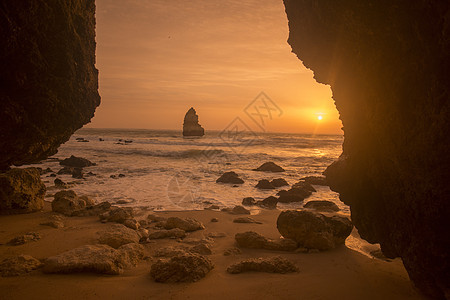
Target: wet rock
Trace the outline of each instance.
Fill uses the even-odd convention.
[[[69,187],[68,184],[67,184],[60,179],[58,178],[57,177],[54,181],[54,184],[56,187],[65,189]]]
[[[5,21],[1,27],[0,63],[1,67],[0,80],[2,84],[2,98],[0,106],[0,171],[12,165],[20,165],[39,162],[47,157],[56,153],[59,145],[67,141],[75,130],[79,129],[90,120],[100,102],[98,91],[98,73],[95,67],[95,1],[84,2],[81,6],[74,2],[51,3],[44,1],[37,1],[32,4],[18,1],[9,1],[2,4],[1,19]]]
[[[283,172],[285,171],[283,168],[272,162],[265,162],[267,163],[263,163],[262,165],[255,169],[252,170],[256,171],[273,172]]]
[[[41,180],[39,171],[35,168],[29,168],[23,169],[15,168],[0,174],[0,214],[13,214],[28,213],[41,210],[44,206],[44,199],[46,188],[44,184]]]
[[[312,194],[312,192],[311,188],[314,189],[311,185],[305,183],[301,184],[297,183],[290,188],[292,189],[286,190],[288,191],[284,190],[278,192],[277,195],[279,195],[278,202],[285,203],[297,202],[301,202]]]
[[[249,223],[262,224],[262,223],[253,219],[249,217],[238,217],[240,218],[236,218],[232,221],[235,223]]]
[[[278,187],[287,186],[289,185],[285,179],[281,178],[276,178],[278,179],[273,179],[271,182],[272,185],[277,188]]]
[[[315,201],[310,201],[305,204],[304,207],[304,208],[313,209],[319,211],[332,211],[336,212],[340,210],[338,206],[334,203],[330,201],[324,200],[319,201],[313,200]]]
[[[153,232],[150,233],[148,237],[148,239],[155,239],[174,238],[183,238],[186,236],[186,232],[184,230],[177,228],[173,228],[175,229],[165,230],[160,230]]]
[[[190,252],[192,253],[196,253],[202,255],[211,255],[212,253],[211,247],[209,244],[201,243],[199,244],[198,244],[189,249]]]
[[[312,185],[327,186],[328,186],[328,184],[326,178],[327,177],[321,176],[308,176],[300,179]]]
[[[105,201],[96,205],[87,206],[83,209],[72,212],[71,216],[78,216],[82,217],[89,216],[98,216],[110,211],[111,207],[111,205],[109,202]]]
[[[256,202],[254,198],[252,197],[247,197],[243,199],[242,204],[242,205],[247,206],[252,206],[256,204]]]
[[[280,256],[275,257],[267,258],[258,258],[248,259],[232,265],[227,268],[227,272],[233,274],[237,274],[245,272],[256,272],[279,273],[283,274],[287,273],[298,272],[299,270],[295,264],[288,260]]]
[[[177,217],[171,217],[166,220],[164,227],[165,229],[169,229],[178,228],[183,230],[187,232],[190,232],[205,229],[204,225],[200,222],[192,218],[184,218],[184,219]]]
[[[101,244],[105,244],[110,246],[114,248],[118,248],[123,245],[130,243],[139,243],[140,237],[137,232],[121,224],[112,224],[108,229],[98,232],[99,237],[98,242]]]
[[[3,277],[8,277],[19,276],[30,272],[40,267],[42,264],[40,261],[28,255],[21,255],[5,259],[0,263],[0,275]]]
[[[95,164],[88,160],[84,158],[78,157],[71,155],[70,157],[60,161],[60,165],[77,168],[82,168],[91,166],[95,165]]]
[[[37,241],[41,239],[41,237],[39,233],[33,232],[29,232],[25,234],[14,238],[8,242],[9,245],[18,246],[18,245],[22,245],[29,242],[33,241]]]
[[[275,189],[275,188],[270,181],[266,179],[261,179],[263,180],[259,180],[258,184],[255,187],[259,189]]]
[[[226,183],[237,184],[241,184],[245,182],[240,178],[239,178],[238,174],[233,171],[228,171],[230,172],[226,172],[220,177],[216,180],[216,183]]]
[[[206,276],[214,267],[211,261],[205,257],[197,254],[187,253],[186,254],[178,255],[168,259],[161,259],[152,265],[150,273],[153,279],[157,282],[171,283],[178,282],[195,282]]]
[[[302,181],[300,181],[296,183],[291,187],[294,188],[301,189],[312,192],[317,192],[315,188],[310,184],[306,182]]]
[[[204,130],[200,124],[199,125],[198,116],[194,108],[192,107],[191,107],[186,114],[184,119],[183,128],[183,136],[203,136],[204,134]]]
[[[296,241],[301,246],[310,249],[328,250],[344,244],[345,240],[351,233],[353,226],[350,220],[343,216],[335,214],[328,214],[305,210],[301,211],[287,210],[289,211],[282,211],[277,220],[277,227],[282,236]]]
[[[237,215],[244,214],[251,214],[249,213],[251,212],[242,206],[238,205],[234,207],[233,208],[230,213],[233,214]]]
[[[229,248],[224,251],[223,255],[226,256],[232,256],[242,254],[242,252],[239,248],[233,247],[234,248]]]
[[[84,175],[82,168],[74,168],[72,174],[72,178],[79,179],[83,179]]]
[[[43,273],[78,273],[83,272],[116,275],[123,273],[123,270],[136,265],[139,260],[143,257],[143,249],[141,245],[137,244],[128,244],[115,249],[107,245],[87,245],[76,248],[49,258],[44,262]]]
[[[261,207],[263,208],[272,209],[276,209],[278,202],[278,198],[277,198],[273,196],[269,196],[263,200],[258,201],[257,200],[256,205]]]
[[[283,239],[275,240],[269,239],[255,232],[251,231],[249,231],[242,233],[238,233],[234,236],[237,243],[240,247],[246,248],[257,249],[263,249],[281,251],[292,251],[297,248],[297,244],[295,241],[288,239]]]
[[[74,171],[75,168],[71,167],[64,167],[58,171],[57,174],[60,175],[71,175]]]
[[[83,209],[88,206],[93,205],[93,201],[87,197],[78,197],[75,192],[71,190],[61,191],[55,194],[54,199],[52,202],[52,211],[57,212],[63,214],[67,216],[71,216],[73,212]]]

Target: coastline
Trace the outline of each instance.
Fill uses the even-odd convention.
[[[127,270],[121,275],[100,275],[88,273],[57,275],[43,274],[39,269],[18,277],[0,277],[0,299],[190,299],[334,299],[338,298],[353,299],[423,299],[413,287],[399,258],[389,262],[372,258],[343,246],[333,250],[311,254],[253,249],[241,249],[242,255],[223,256],[224,250],[235,246],[234,235],[239,232],[254,231],[273,239],[281,237],[275,225],[279,210],[262,210],[259,214],[250,216],[263,224],[237,224],[232,222],[236,216],[224,212],[207,210],[201,211],[176,211],[152,212],[165,217],[172,216],[195,218],[205,225],[205,229],[189,233],[187,238],[204,238],[209,232],[222,232],[227,235],[222,238],[215,238],[211,248],[213,253],[207,257],[215,264],[214,269],[202,279],[197,282],[172,284],[154,282],[149,274],[151,265],[158,259],[152,256],[156,249],[166,246],[186,245],[186,243],[171,239],[155,240],[149,243],[143,244],[145,251],[144,259],[135,267]],[[97,233],[113,223],[101,223],[98,217],[63,217],[65,227],[58,229],[38,224],[49,220],[52,214],[50,204],[46,201],[44,211],[30,214],[0,216],[0,257],[3,259],[22,254],[28,254],[40,260],[83,245],[97,244]],[[299,273],[285,274],[276,274],[252,272],[233,275],[226,272],[228,266],[246,258],[281,256],[294,262],[300,269]],[[41,237],[40,241],[31,242],[16,246],[7,245],[8,240],[31,231],[39,233]],[[146,218],[152,211],[144,210],[136,210],[135,217],[139,220]],[[217,218],[219,222],[209,222],[213,218]]]

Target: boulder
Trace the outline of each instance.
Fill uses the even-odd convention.
[[[30,272],[40,267],[42,264],[40,261],[28,255],[21,255],[5,259],[0,263],[0,275],[3,277],[8,277],[19,276]]]
[[[72,174],[72,178],[78,179],[82,179],[84,178],[83,174],[84,176],[83,169],[81,168],[74,168]]]
[[[308,176],[300,179],[312,185],[327,186],[328,186],[328,181],[327,183],[326,177],[322,176]]]
[[[93,201],[87,197],[83,196],[79,198],[73,190],[67,190],[58,192],[54,195],[54,199],[52,202],[52,211],[57,212],[63,214],[67,216],[71,216],[75,211],[83,209],[88,206],[93,206]]]
[[[289,185],[285,179],[281,178],[276,178],[278,179],[273,179],[271,182],[271,183],[275,188],[284,186],[288,186]]]
[[[216,183],[226,183],[237,184],[241,184],[245,182],[240,178],[239,179],[238,174],[233,171],[228,171],[230,172],[226,172],[222,175],[216,181]]]
[[[35,168],[27,168],[23,169],[15,168],[0,174],[0,214],[11,214],[28,213],[41,210],[44,206],[44,197],[46,190],[45,184],[41,181],[39,170]]]
[[[136,231],[129,228],[121,224],[112,224],[108,229],[101,231],[97,233],[99,235],[98,242],[101,244],[105,244],[110,246],[114,248],[118,248],[125,244],[132,243],[139,243],[140,237]]]
[[[247,197],[242,200],[242,205],[247,206],[251,206],[256,204],[256,202],[254,198],[252,197]]]
[[[190,232],[205,229],[204,225],[200,222],[192,218],[184,218],[184,219],[177,217],[170,217],[165,221],[164,226],[165,229],[171,229],[178,228],[184,230],[182,231]]]
[[[44,264],[43,271],[45,273],[61,273],[65,274],[70,273],[78,273],[83,272],[116,275],[123,273],[124,269],[129,268],[136,265],[139,260],[143,257],[143,247],[138,244],[128,244],[115,249],[107,245],[87,245],[76,248],[52,257],[47,258]]]
[[[150,233],[148,237],[148,239],[155,239],[174,238],[183,238],[186,236],[186,232],[184,230],[177,228],[173,228],[175,229],[165,230],[160,230],[153,232]]]
[[[238,233],[234,236],[237,243],[240,247],[246,248],[257,249],[263,249],[281,251],[294,251],[297,247],[297,243],[290,239],[281,239],[275,240],[269,239],[257,233],[252,231],[242,233]]]
[[[54,183],[55,187],[59,188],[66,189],[70,186],[69,185],[61,180],[62,179],[56,178],[54,181]]]
[[[300,211],[292,210],[282,211],[277,220],[277,226],[278,230],[283,237],[291,239],[297,242],[299,246],[311,249],[328,250],[344,244],[345,240],[350,234],[353,228],[351,221],[347,218],[343,216],[335,214],[327,214],[306,210]]]
[[[338,206],[334,203],[330,201],[324,200],[319,201],[317,200],[313,200],[315,201],[310,201],[305,204],[304,203],[304,208],[313,209],[319,211],[332,211],[336,212],[340,210]]]
[[[40,223],[40,225],[52,227],[56,229],[62,228],[64,227],[64,223],[60,221],[56,220],[53,220],[51,221]]]
[[[195,282],[206,276],[214,267],[211,261],[205,257],[198,254],[190,253],[180,254],[169,259],[161,259],[152,265],[150,273],[151,277],[157,282],[169,283],[180,282]]]
[[[238,205],[234,207],[233,208],[230,212],[232,214],[237,214],[235,215],[244,214],[251,214],[249,213],[251,212],[242,206]]]
[[[262,223],[253,219],[249,217],[238,217],[233,220],[233,223],[249,223],[262,224]]]
[[[293,187],[292,188],[302,189],[308,191],[313,192],[317,192],[315,188],[310,184],[306,182],[302,181],[300,181],[291,186]]]
[[[259,189],[275,189],[275,188],[270,181],[266,179],[261,179],[263,180],[259,180],[258,184],[255,187]]]
[[[234,248],[229,248],[224,251],[223,254],[225,256],[232,256],[242,254],[242,252],[239,248],[233,247]]]
[[[297,266],[290,261],[280,256],[275,257],[267,258],[256,258],[248,259],[232,265],[227,268],[227,272],[231,274],[237,274],[245,272],[256,272],[279,273],[283,274],[287,273],[298,272],[299,270]]]
[[[163,257],[167,258],[179,255],[182,255],[187,253],[187,251],[186,247],[177,247],[169,246],[161,248],[160,248],[154,251],[153,257]]]
[[[91,166],[95,165],[95,164],[88,160],[84,158],[73,156],[75,155],[71,155],[70,157],[60,161],[60,165],[76,168],[82,168]]]
[[[41,237],[39,233],[33,232],[29,232],[25,234],[14,238],[9,241],[8,244],[11,245],[15,246],[22,245],[29,242],[33,241],[37,241],[41,239]]]
[[[285,171],[283,168],[272,162],[265,162],[267,163],[263,163],[262,165],[255,169],[252,170],[256,171],[273,172],[283,172]]]
[[[123,223],[123,225],[131,229],[135,230],[139,230],[140,226],[140,224],[137,220],[133,219],[126,219]]]
[[[211,247],[209,244],[201,243],[199,244],[198,244],[189,249],[189,252],[194,253],[196,253],[202,255],[211,255],[212,253]]]
[[[106,213],[110,211],[111,207],[111,205],[109,202],[105,201],[105,202],[90,206],[86,206],[86,207],[80,210],[75,210],[77,211],[72,212],[71,216],[98,216]]]
[[[133,219],[134,215],[133,213],[133,209],[131,208],[114,207],[114,208],[105,213],[101,215],[99,215],[100,220],[105,220],[108,222],[113,222],[123,224],[126,220]]]
[[[288,190],[282,190],[277,193],[278,196],[279,194],[278,202],[285,203],[297,202],[301,202],[312,194],[312,192],[311,188],[314,189],[311,185],[304,183],[302,184],[296,183]]]
[[[270,196],[262,200],[256,202],[256,205],[261,207],[263,208],[272,209],[276,209],[278,201],[278,198],[277,198],[273,196]]]
[[[187,112],[184,118],[183,129],[183,136],[203,136],[204,134],[204,130],[200,124],[199,125],[198,116],[194,108],[192,106]]]

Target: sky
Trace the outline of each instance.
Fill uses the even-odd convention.
[[[103,101],[88,127],[109,128],[181,129],[184,116],[190,107],[194,107],[199,115],[199,122],[207,130],[223,130],[238,117],[240,121],[253,130],[276,132],[324,134],[342,134],[338,112],[336,111],[329,86],[317,83],[312,74],[292,52],[288,42],[288,24],[282,0],[226,0],[97,0],[97,37],[97,60],[96,65],[99,70],[99,91]],[[261,91],[265,102],[261,106]]]

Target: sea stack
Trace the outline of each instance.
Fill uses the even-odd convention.
[[[196,113],[195,108],[191,107],[186,114],[184,119],[183,128],[183,136],[203,136],[204,134],[204,128],[199,124],[198,120],[198,116]]]

